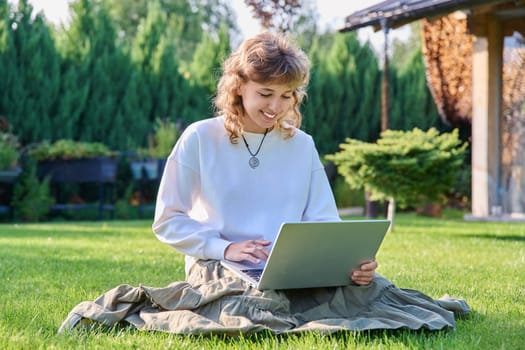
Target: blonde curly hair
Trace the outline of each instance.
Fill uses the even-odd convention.
[[[237,51],[233,52],[225,61],[223,65],[223,74],[218,83],[217,92],[214,102],[217,115],[223,115],[225,119],[225,127],[229,134],[230,141],[236,144],[243,131],[243,123],[242,118],[245,112],[242,101],[242,97],[237,93],[244,83],[251,81],[261,84],[285,84],[291,86],[293,90],[293,105],[289,113],[281,117],[276,124],[276,129],[284,133],[285,137],[291,137],[296,129],[300,127],[302,118],[299,107],[306,94],[306,89],[309,79],[310,61],[304,52],[283,35],[266,32],[262,32],[243,42]]]

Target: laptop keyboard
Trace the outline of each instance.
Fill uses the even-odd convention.
[[[263,269],[247,269],[241,271],[246,274],[252,278],[256,281],[259,282],[261,276],[263,271]]]

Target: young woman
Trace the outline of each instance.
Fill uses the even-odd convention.
[[[165,288],[158,288],[120,286],[101,297],[105,304],[96,319],[100,322],[100,314],[110,313],[106,306],[126,311],[121,318],[140,328],[165,330],[176,333],[242,332],[250,333],[265,329],[279,333],[312,330],[325,331],[406,328],[414,329],[425,328],[435,330],[455,326],[454,313],[468,313],[468,307],[463,301],[454,299],[434,300],[419,292],[400,289],[376,273],[377,262],[367,262],[348,276],[354,282],[344,287],[273,291],[259,291],[222,267],[219,260],[259,262],[266,260],[280,225],[284,222],[340,220],[331,190],[312,138],[300,129],[301,115],[299,109],[309,77],[309,61],[303,51],[282,36],[268,33],[261,33],[245,41],[225,62],[215,101],[218,116],[197,122],[187,127],[168,158],[158,193],[153,229],[158,239],[186,255],[186,282],[176,282]],[[87,310],[76,309],[77,321],[82,318],[95,319]],[[120,300],[122,295],[134,295],[133,303],[127,296],[125,307]]]
[[[186,254],[188,272],[197,260],[246,260],[256,263],[267,258],[269,245],[273,242],[279,227],[283,222],[306,221],[339,220],[333,196],[323,168],[311,137],[300,130],[301,116],[299,109],[309,74],[309,62],[305,54],[282,38],[268,33],[264,33],[246,41],[224,64],[224,73],[220,81],[215,102],[219,116],[196,123],[187,128],[168,160],[159,191],[153,228],[159,239]],[[372,262],[355,271],[352,277],[357,284],[368,284],[372,279],[377,264]]]

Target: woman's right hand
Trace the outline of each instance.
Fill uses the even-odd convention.
[[[226,260],[235,261],[237,262],[245,260],[253,263],[258,265],[261,261],[266,261],[270,252],[270,251],[267,247],[272,244],[270,241],[262,240],[248,240],[244,241],[232,243],[225,249],[224,256]]]

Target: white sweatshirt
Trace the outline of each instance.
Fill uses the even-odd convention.
[[[159,240],[170,245],[186,255],[186,273],[197,259],[223,259],[226,247],[233,242],[251,239],[264,239],[273,242],[280,226],[284,222],[313,221],[340,221],[331,189],[312,138],[301,130],[297,130],[293,137],[286,139],[277,131],[268,132],[257,155],[260,165],[253,170],[248,162],[251,157],[242,139],[236,145],[230,142],[222,116],[197,122],[186,128],[168,158],[159,188],[156,205],[153,229]],[[263,139],[263,134],[243,133],[253,154]]]

